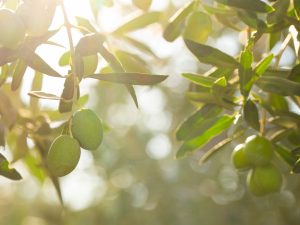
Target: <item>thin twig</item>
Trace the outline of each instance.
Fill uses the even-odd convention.
[[[287,47],[289,43],[292,38],[292,36],[290,32],[286,37],[281,46],[278,52],[275,57],[275,62],[274,67],[277,68],[279,67],[279,64],[283,54]]]

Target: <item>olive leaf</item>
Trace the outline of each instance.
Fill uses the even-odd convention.
[[[0,155],[0,175],[1,175],[9,179],[14,180],[21,180],[22,178],[22,177],[19,172],[15,169],[13,169],[9,168],[9,163],[5,157],[1,154]]]

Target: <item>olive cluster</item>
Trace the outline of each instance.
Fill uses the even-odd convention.
[[[51,24],[52,20],[55,10],[56,6],[56,2],[53,0],[28,0],[21,4],[20,4],[15,12],[8,9],[0,9],[0,28],[1,32],[0,39],[0,46],[13,49],[17,47],[24,39],[26,35],[31,36],[39,36],[44,34],[48,29]]]
[[[232,160],[233,164],[237,169],[242,170],[248,170],[247,183],[248,188],[254,195],[259,196],[263,196],[270,193],[280,191],[282,184],[282,176],[279,170],[273,165],[271,161],[274,153],[272,143],[264,137],[256,135],[247,138],[245,143],[239,145],[233,150],[232,155]]]
[[[61,135],[54,140],[50,147],[47,157],[47,162],[48,168],[52,175],[59,177],[64,176],[68,174],[74,170],[79,161],[81,152],[80,149],[81,148],[88,150],[96,150],[100,145],[102,141],[103,137],[103,130],[101,121],[94,111],[87,109],[83,109],[74,113],[71,119],[70,126],[70,135]]]

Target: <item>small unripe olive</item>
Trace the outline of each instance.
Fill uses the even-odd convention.
[[[25,25],[27,33],[31,36],[39,36],[44,34],[48,29],[50,25],[51,24],[55,9],[55,4],[45,1],[26,1],[26,2],[22,4],[18,7],[16,12],[22,19]]]
[[[282,176],[280,172],[274,165],[270,163],[270,164],[261,167],[257,167],[250,171],[247,178],[247,185],[249,189],[253,194],[257,196],[261,196],[274,192],[280,191],[280,189],[282,185]]]
[[[136,6],[141,9],[145,11],[149,9],[151,5],[152,1],[153,0],[132,0],[135,6]]]
[[[238,144],[234,149],[231,155],[232,162],[235,168],[238,169],[248,169],[252,166],[251,165],[245,156],[245,151],[244,153],[245,146],[242,144]]]
[[[72,136],[65,135],[61,135],[54,140],[50,147],[47,157],[47,163],[49,171],[55,176],[59,177],[64,176],[68,174],[75,169],[76,165],[77,165],[80,158],[80,147],[78,141],[71,137]]]
[[[75,139],[77,139],[80,144],[81,147],[87,150],[96,150],[100,145],[102,141],[103,137],[103,133],[102,124],[99,118],[98,117],[92,110],[88,109],[83,109],[78,111],[73,115],[73,116],[71,124],[71,128],[72,134]]]
[[[212,30],[212,22],[210,16],[202,12],[198,11],[193,13],[188,17],[183,33],[183,37],[190,40],[197,42],[202,43],[206,42]]]
[[[249,137],[246,140],[244,152],[245,152],[245,156],[250,163],[255,166],[260,166],[265,165],[269,163],[273,156],[273,147],[271,142],[265,138],[261,136],[258,136],[254,135]]]
[[[6,9],[1,9],[0,12],[0,46],[6,47],[9,48],[15,48],[24,39],[25,35],[25,27],[22,21],[19,17],[18,15],[11,11]]]
[[[83,74],[85,75],[89,75],[93,74],[96,70],[98,65],[98,56],[96,55],[92,55],[88,56],[84,56],[83,59],[84,70]]]

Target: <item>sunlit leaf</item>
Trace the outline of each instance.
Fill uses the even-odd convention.
[[[138,16],[116,29],[113,33],[117,34],[121,34],[131,32],[140,29],[144,28],[149,25],[160,21],[161,15],[161,13],[159,12],[146,12],[148,13],[144,13],[139,16]]]
[[[217,79],[218,78],[216,78],[209,76],[204,76],[196,74],[187,73],[183,73],[182,76],[186,78],[192,82],[198,85],[206,87],[212,87]]]
[[[277,94],[284,96],[300,95],[300,84],[296,82],[290,81],[290,80],[279,77],[271,76],[262,76],[261,78],[257,80],[256,85],[260,87],[263,90],[267,92],[269,92]]]
[[[254,70],[254,71],[257,76],[258,77],[262,76],[269,67],[274,57],[274,56],[275,55],[271,54],[261,60],[256,66]]]
[[[103,46],[100,46],[99,51],[99,52],[103,57],[109,64],[111,68],[112,68],[114,72],[125,72],[124,68],[123,67],[117,58],[111,53]],[[138,102],[136,94],[134,88],[130,85],[126,84],[126,87],[130,94],[137,108],[138,108]]]
[[[214,0],[218,2],[229,6],[243,9],[257,12],[266,13],[274,11],[274,9],[269,5],[262,1],[258,0],[250,0],[252,1],[244,0]]]
[[[123,67],[125,71],[129,72],[148,73],[149,73],[149,71],[147,63],[139,56],[135,54],[130,53],[125,51],[119,50],[118,49],[115,53],[116,56],[119,60]]]
[[[70,64],[70,56],[71,58],[70,53],[70,51],[65,52],[63,55],[62,54],[59,60],[59,65],[62,66],[66,66]]]
[[[224,116],[217,117],[215,123],[200,135],[197,137],[187,141],[182,144],[182,145],[176,154],[176,158],[180,158],[184,157],[189,153],[194,151],[198,149],[208,142],[213,138],[217,136],[229,127],[232,123],[234,119],[234,117],[226,115],[222,115]]]
[[[233,138],[231,137],[229,138],[225,138],[225,139],[221,141],[213,147],[211,148],[202,155],[198,163],[199,163],[200,167],[203,164],[218,152],[224,148],[226,146],[233,141]]]
[[[75,17],[78,25],[83,27],[87,29],[89,31],[94,33],[97,32],[97,31],[93,25],[92,25],[88,19],[81,17],[77,16]]]
[[[185,7],[180,8],[169,20],[168,24],[165,29],[163,33],[163,37],[168,41],[171,42],[175,40],[180,34],[182,29],[183,23],[188,15],[192,12],[193,12],[196,7],[197,3],[196,1],[192,1],[188,3],[184,6]]]
[[[1,68],[0,79],[0,87],[5,83],[9,73],[8,72],[8,67],[7,65],[3,65]]]
[[[42,99],[57,100],[61,100],[62,98],[58,96],[57,96],[54,94],[48,93],[41,91],[32,91],[28,93],[31,97],[41,98]]]
[[[275,144],[274,147],[276,154],[287,163],[291,166],[295,166],[293,165],[295,164],[297,159],[292,155],[291,151],[290,151],[282,146],[277,144]]]
[[[177,140],[183,140],[192,135],[207,119],[215,117],[221,112],[221,108],[217,106],[213,105],[205,105],[205,106],[201,108],[194,113],[183,121],[176,130],[176,136]]]
[[[11,86],[11,88],[13,91],[17,90],[20,86],[24,75],[27,68],[27,67],[26,63],[22,60],[18,60],[15,67],[13,74]]]
[[[234,58],[217,49],[207,45],[205,45],[188,40],[185,40],[186,45],[191,52],[195,55],[200,62],[213,65],[215,66],[227,68],[237,68],[239,64]]]
[[[5,147],[5,129],[4,124],[0,123],[0,147]]]
[[[240,90],[244,97],[247,97],[251,87],[249,86],[248,88],[246,85],[250,80],[253,74],[252,67],[251,67],[253,60],[253,55],[249,48],[246,48],[245,50],[241,52],[240,58],[239,75],[240,86]]]
[[[42,88],[43,81],[43,77],[41,73],[40,72],[36,72],[34,76],[34,78],[32,82],[31,91],[40,91]],[[30,106],[32,111],[34,112],[38,111],[38,107],[39,99],[37,98],[30,98]]]
[[[20,56],[28,66],[32,67],[31,68],[40,72],[47,75],[57,77],[62,77],[61,75],[52,68],[38,55],[34,52],[29,49],[24,49],[21,54]]]
[[[249,99],[246,103],[243,110],[243,114],[246,121],[249,125],[258,131],[260,130],[259,115],[257,107],[254,102]]]
[[[129,73],[113,73],[97,74],[86,76],[86,78],[92,78],[100,80],[107,81],[115,83],[127,84],[132,85],[153,85],[161,82],[167,78],[167,76],[163,75],[141,74],[143,73],[133,73],[127,72]]]
[[[18,51],[16,50],[11,49],[2,47],[1,49],[0,47],[0,66],[1,66],[7,63],[15,61],[18,57]]]

